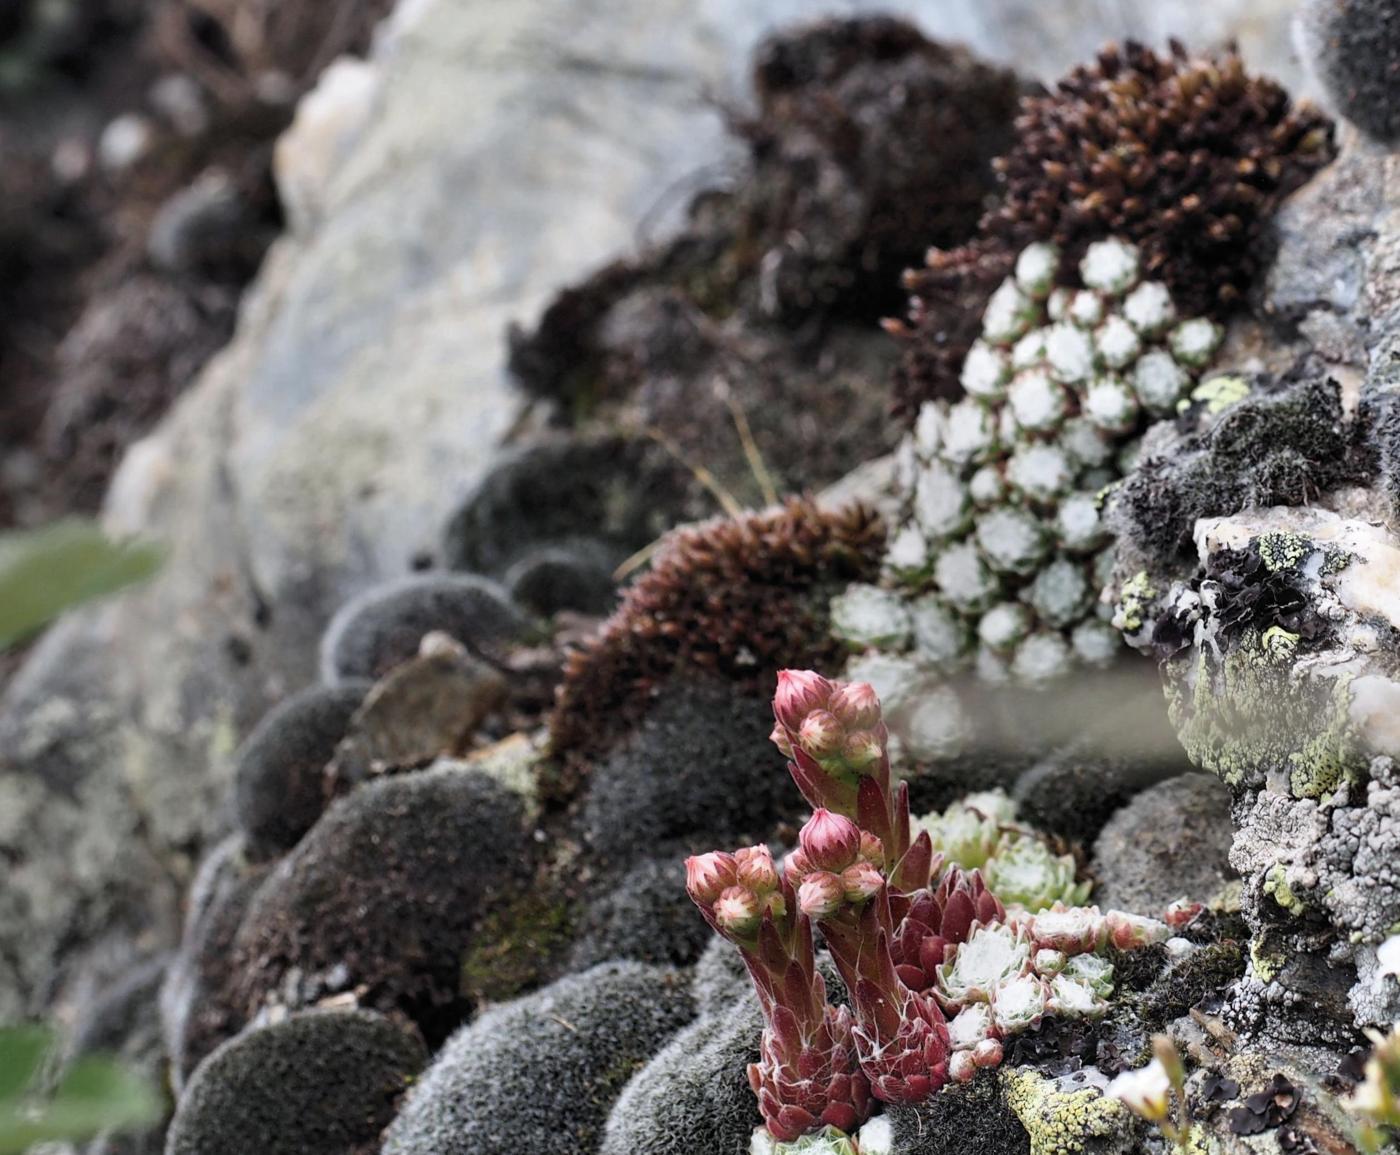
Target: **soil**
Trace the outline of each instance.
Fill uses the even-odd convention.
[[[283,223],[271,173],[271,145],[290,120],[297,98],[336,55],[365,52],[388,0],[0,0],[0,308],[0,528],[42,523],[64,514],[96,510],[121,451],[149,429],[232,333],[240,296]]]

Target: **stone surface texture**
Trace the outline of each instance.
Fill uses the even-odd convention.
[[[111,489],[105,517],[113,532],[147,534],[171,547],[165,571],[146,588],[70,618],[48,634],[6,690],[0,713],[0,1021],[65,1003],[66,992],[174,943],[181,897],[202,848],[231,824],[226,808],[235,745],[269,706],[313,680],[316,636],[339,604],[377,581],[401,575],[436,548],[444,522],[508,441],[531,429],[531,415],[503,372],[506,323],[533,321],[551,292],[674,223],[689,191],[731,164],[722,110],[742,98],[746,54],[763,31],[794,18],[874,9],[877,4],[666,0],[403,0],[367,63],[338,68],[308,101],[277,157],[292,222],[244,303],[238,335],[153,435],[132,449]],[[897,5],[934,35],[958,40],[1028,73],[1050,78],[1112,36],[1185,34],[1197,45],[1237,35],[1251,61],[1296,82],[1281,0],[1232,0],[1214,5],[1083,0],[1049,7],[1024,0],[910,0]],[[1348,248],[1334,277],[1308,298],[1358,292],[1365,274]],[[1343,184],[1334,194],[1358,203],[1385,182]],[[1376,246],[1372,263],[1394,262],[1393,247]],[[1298,243],[1326,244],[1304,225]]]

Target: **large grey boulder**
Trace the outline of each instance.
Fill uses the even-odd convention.
[[[90,981],[124,943],[173,944],[181,895],[202,846],[230,826],[226,802],[236,746],[268,706],[313,680],[317,636],[342,601],[432,555],[449,514],[487,473],[503,440],[528,428],[521,399],[504,377],[506,322],[532,323],[552,291],[635,245],[641,229],[667,229],[685,199],[675,191],[728,163],[721,108],[740,94],[748,49],[775,23],[821,14],[807,1],[521,0],[506,4],[403,0],[368,64],[339,64],[305,105],[277,160],[293,229],[274,249],[244,305],[238,335],[152,436],[133,448],[114,482],[105,514],[113,531],[146,534],[170,545],[169,564],[150,586],[68,620],[44,638],[0,703],[0,1020],[44,1010],[83,972]],[[902,7],[930,30],[1030,72],[1052,77],[1111,35],[1183,33],[1197,43],[1238,33],[1252,59],[1291,78],[1281,0],[1139,5],[1136,18],[1101,0],[1047,6],[1024,0],[908,0]],[[891,7],[862,0],[820,6],[837,13]]]

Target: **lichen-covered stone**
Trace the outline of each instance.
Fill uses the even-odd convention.
[[[632,1077],[694,1016],[687,977],[675,970],[636,963],[610,963],[560,981],[536,994],[493,1008],[452,1037],[413,1091],[384,1138],[383,1155],[515,1155],[524,1150],[540,1155],[571,1155],[596,1150],[612,1105]]]
[[[232,1038],[202,1062],[185,1088],[167,1137],[166,1155],[244,1155],[253,1150],[271,1155],[338,1155],[374,1141],[393,1115],[397,1103],[427,1061],[427,1054],[418,1036],[373,1012],[357,1011],[307,1011]]]
[[[1012,1068],[999,1072],[1003,1099],[1028,1133],[1030,1155],[1125,1155],[1138,1149],[1138,1124],[1120,1101],[1105,1096],[1103,1090],[1107,1082],[1093,1067],[1059,1078],[1044,1076],[1029,1068]]]

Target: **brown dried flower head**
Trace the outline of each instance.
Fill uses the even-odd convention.
[[[677,669],[714,674],[743,687],[771,694],[780,667],[834,665],[841,649],[830,633],[828,601],[850,581],[872,580],[878,572],[885,535],[877,515],[859,504],[833,511],[805,499],[791,499],[781,509],[712,521],[677,531],[666,540],[648,573],[638,580],[592,642],[569,660],[550,724],[552,748],[567,763],[578,764],[604,749],[642,713],[655,690]]]

